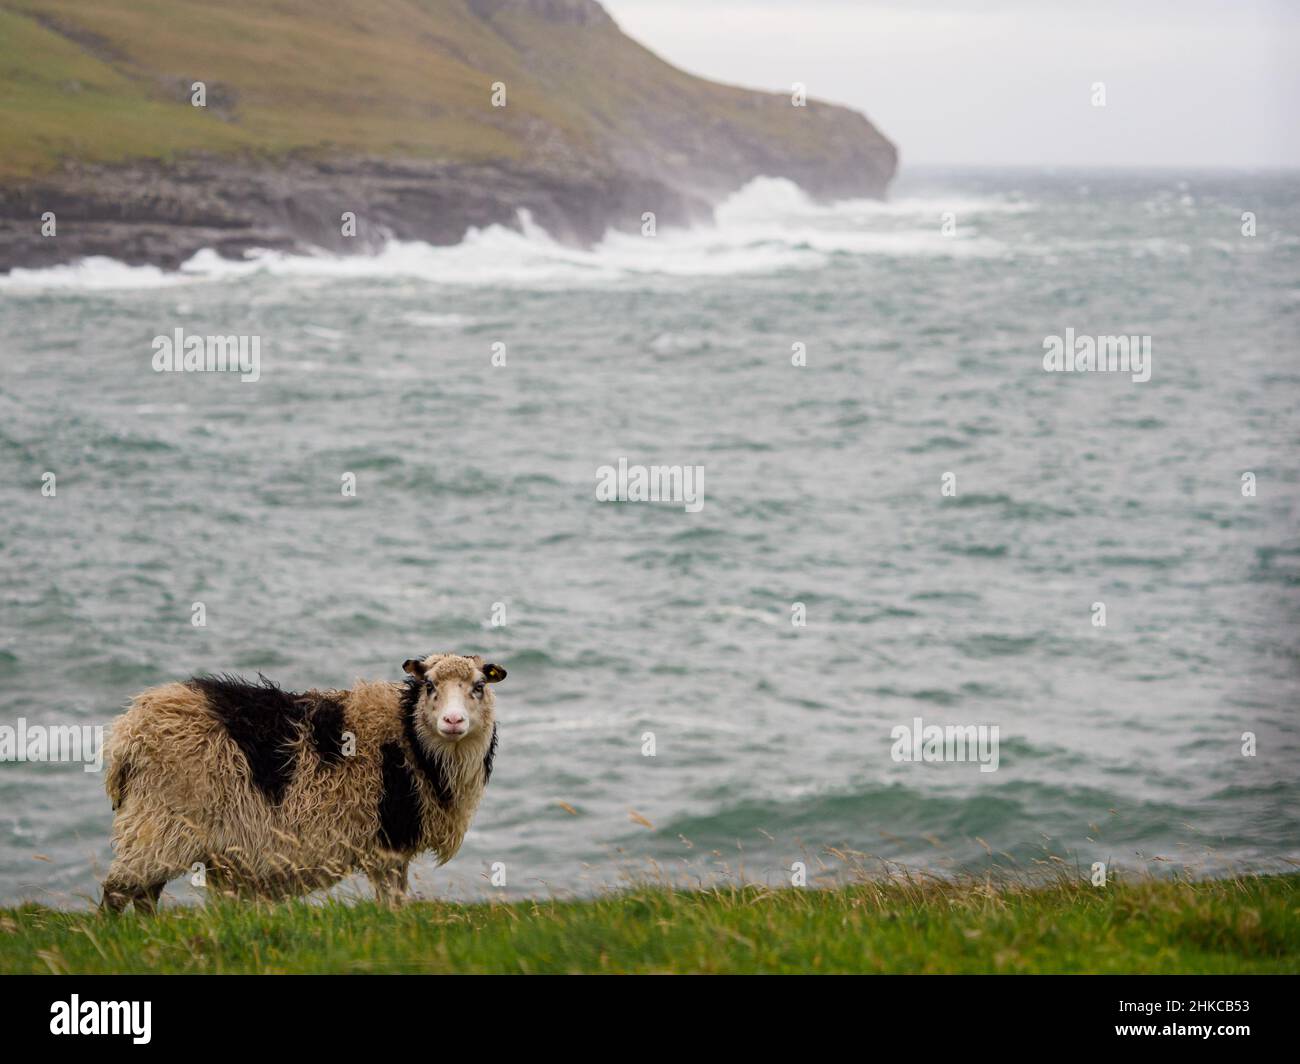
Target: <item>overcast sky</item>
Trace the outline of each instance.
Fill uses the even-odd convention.
[[[794,81],[806,83],[809,95],[857,107],[899,146],[905,163],[1296,167],[1300,161],[1300,0],[720,0],[603,0],[624,30],[679,67],[715,80],[787,92]],[[1105,82],[1106,107],[1091,106],[1092,83]]]

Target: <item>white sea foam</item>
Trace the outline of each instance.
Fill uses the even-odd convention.
[[[75,263],[39,269],[15,268],[6,276],[0,277],[0,290],[23,291],[71,290],[80,292],[126,288],[156,288],[184,282],[184,278],[177,274],[167,272],[153,266],[131,266],[107,257],[94,256],[83,259]]]
[[[995,256],[1003,253],[1002,244],[980,235],[970,220],[984,214],[1018,212],[1033,208],[1017,201],[957,199],[907,199],[891,202],[854,200],[818,205],[789,180],[759,177],[716,208],[714,224],[687,229],[660,228],[656,237],[612,231],[591,249],[574,248],[555,241],[523,211],[517,228],[497,226],[469,230],[459,244],[448,246],[393,240],[374,255],[290,254],[267,251],[252,252],[242,260],[223,259],[210,249],[197,252],[177,273],[95,257],[74,264],[38,270],[18,269],[0,280],[0,290],[22,291],[132,289],[242,280],[256,275],[310,279],[411,279],[443,285],[536,288],[588,288],[659,278],[699,278],[818,269],[835,256]],[[951,237],[939,230],[945,211],[955,214],[959,230]],[[434,314],[428,325],[454,327],[464,323]]]
[[[463,328],[473,324],[475,319],[466,315],[454,313],[439,314],[435,313],[412,312],[402,315],[402,320],[407,323],[424,328],[446,329]]]

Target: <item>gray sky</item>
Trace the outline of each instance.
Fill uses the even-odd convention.
[[[810,95],[859,108],[901,148],[904,163],[1300,167],[1300,0],[878,0],[603,0],[623,29],[677,66],[715,80],[786,92],[795,81],[806,83]],[[1106,107],[1091,106],[1091,86],[1105,82]]]

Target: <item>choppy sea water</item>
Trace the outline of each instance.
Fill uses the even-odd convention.
[[[902,175],[891,202],[813,206],[788,182],[758,181],[725,205],[715,228],[611,238],[590,252],[558,247],[532,228],[472,233],[454,249],[398,244],[372,259],[263,258],[233,265],[202,254],[178,276],[102,262],[0,278],[0,530],[5,576],[0,630],[0,724],[104,724],[142,687],[204,671],[262,672],[293,690],[399,675],[403,659],[437,649],[481,653],[510,670],[497,695],[502,745],[492,783],[460,855],[446,868],[417,864],[414,887],[423,896],[482,896],[499,861],[512,894],[591,892],[643,875],[787,882],[795,860],[818,874],[895,861],[934,872],[1101,861],[1139,871],[1280,869],[1300,858],[1300,565],[1297,389],[1300,384],[1300,192],[1295,175],[929,171]],[[100,776],[73,764],[0,763],[0,899],[82,904],[107,862],[111,815]],[[174,331],[261,337],[261,379],[153,372],[151,341]],[[1150,336],[1152,377],[1043,372],[1043,340],[1066,332]],[[618,462],[704,466],[704,508],[596,500],[597,468]],[[999,767],[894,761],[892,728],[923,723],[998,726]]]

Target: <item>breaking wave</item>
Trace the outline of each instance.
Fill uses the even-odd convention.
[[[817,205],[793,181],[758,177],[716,208],[714,224],[687,229],[661,229],[655,237],[611,231],[591,249],[572,248],[555,240],[521,210],[517,228],[497,225],[469,230],[461,242],[447,247],[393,239],[374,255],[292,254],[268,251],[253,252],[244,260],[223,259],[212,250],[199,251],[176,272],[149,266],[131,266],[109,258],[91,257],[72,264],[40,269],[16,269],[0,280],[0,290],[20,291],[142,289],[234,280],[259,275],[323,279],[414,279],[442,285],[559,288],[596,287],[649,278],[700,278],[819,269],[838,255],[901,257],[932,256],[996,257],[1003,253],[1002,243],[981,235],[969,222],[983,214],[1024,212],[1033,209],[1028,203],[997,199],[902,199],[891,202],[853,200]],[[964,223],[951,237],[940,231],[944,212],[954,212]]]

